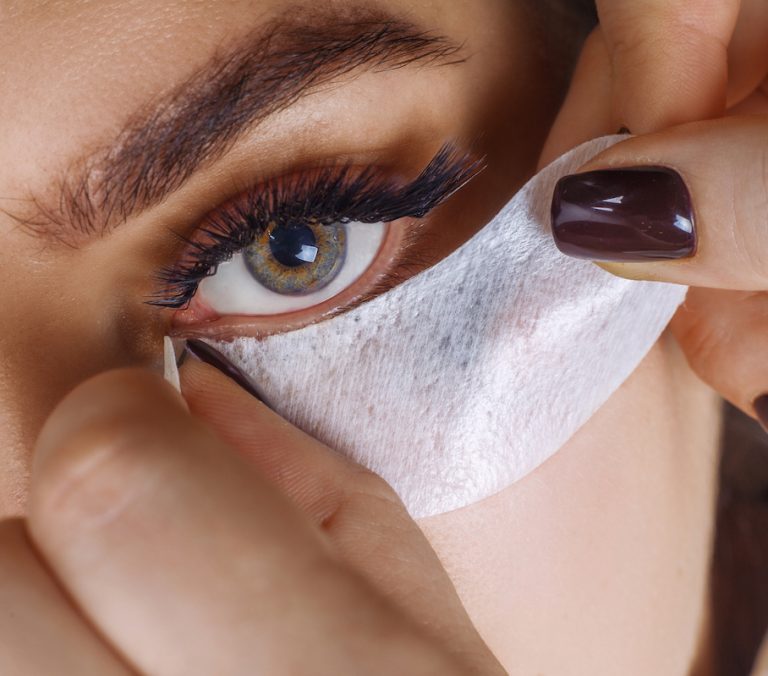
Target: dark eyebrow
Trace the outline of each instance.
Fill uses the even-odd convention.
[[[386,71],[416,64],[437,65],[460,63],[461,46],[446,37],[427,32],[414,25],[369,11],[347,12],[346,17],[302,9],[291,12],[248,35],[233,48],[215,54],[209,62],[149,108],[134,114],[112,144],[69,167],[51,192],[53,199],[30,198],[32,209],[28,215],[8,214],[36,234],[74,245],[83,239],[105,234],[134,215],[162,201],[201,167],[224,155],[241,136],[263,120],[297,102],[300,98],[357,70]]]

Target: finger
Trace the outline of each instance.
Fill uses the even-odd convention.
[[[183,392],[193,414],[208,424],[230,445],[241,452],[268,479],[295,502],[330,539],[343,560],[368,579],[399,607],[404,609],[435,636],[450,637],[452,649],[463,655],[480,654],[486,649],[472,625],[449,579],[432,548],[389,485],[375,475],[318,442],[281,418],[213,368],[189,358],[181,368]]]
[[[630,128],[634,134],[642,134],[687,122],[720,116],[725,111],[728,68],[727,49],[736,23],[740,0],[597,0],[598,10],[612,67],[614,124]]]
[[[56,674],[62,676],[80,676],[84,674],[97,674],[105,676],[127,676],[130,672],[73,607],[41,563],[30,544],[21,521],[0,521],[0,674]]]
[[[612,82],[610,58],[601,28],[597,28],[586,41],[573,75],[569,91],[547,139],[539,161],[539,168],[546,166],[572,148],[592,139],[614,133],[618,130],[611,110],[612,98]]]
[[[741,103],[755,92],[768,74],[768,4],[763,0],[742,0],[740,13],[729,49],[728,62],[728,108],[731,109]]]
[[[153,674],[272,673],[350,673],[356,657],[368,659],[361,671],[373,673],[405,673],[413,665],[417,673],[429,667],[455,673],[442,652],[362,580],[336,561],[326,537],[310,525],[293,505],[201,423],[191,418],[173,389],[155,376],[139,371],[115,371],[90,380],[67,397],[45,425],[38,444],[30,500],[30,531],[53,570],[87,615],[140,671]]]
[[[761,54],[765,44],[762,19],[765,7],[761,0],[744,0],[748,6],[739,21],[729,58],[720,48],[727,43],[739,2],[734,0],[719,7],[717,16],[687,17],[678,21],[680,31],[685,31],[693,63],[683,68],[675,56],[655,47],[656,42],[663,42],[676,28],[663,17],[664,12],[675,13],[686,3],[619,1],[614,0],[602,4],[602,23],[586,41],[572,79],[569,91],[548,138],[540,160],[540,167],[545,166],[568,150],[591,139],[614,133],[622,127],[644,134],[672,124],[713,117],[723,112],[726,100],[726,70],[728,74],[728,98],[732,105],[746,96],[745,87],[755,86],[755,57]],[[716,40],[709,56],[696,50],[699,22],[709,26],[719,23],[719,28],[707,28],[720,32],[722,40]],[[691,81],[692,95],[679,88],[680,78]],[[675,53],[684,43],[679,40],[665,48]],[[631,101],[640,99],[642,103],[636,112]]]
[[[601,24],[587,40],[574,73],[569,92],[550,133],[539,163],[540,168],[583,142],[627,128],[636,133],[648,133],[681,123],[716,117],[724,113],[727,101],[732,105],[744,99],[747,87],[757,84],[755,58],[759,60],[765,48],[763,16],[766,9],[762,0],[744,0],[747,6],[733,35],[741,0],[605,0],[600,4]],[[733,36],[733,45],[729,55],[727,46]]]
[[[764,359],[768,351],[768,294],[704,289],[692,289],[674,319],[672,328],[693,370],[720,394],[749,415],[756,415],[752,402],[768,392],[768,360]]]
[[[669,131],[628,140],[599,155],[575,175],[560,180],[553,201],[553,234],[560,249],[570,255],[604,262],[600,265],[612,273],[629,278],[666,281],[701,287],[755,291],[768,289],[767,193],[768,189],[768,118],[755,116],[686,125]]]

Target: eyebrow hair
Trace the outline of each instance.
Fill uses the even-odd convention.
[[[233,48],[216,54],[205,65],[164,96],[149,110],[141,110],[130,118],[112,145],[71,166],[55,184],[53,200],[30,198],[33,208],[29,216],[8,215],[37,234],[74,246],[83,239],[106,234],[132,216],[159,203],[183,184],[202,166],[223,156],[246,131],[314,91],[358,70],[378,72],[414,65],[448,65],[463,62],[460,45],[446,37],[430,33],[412,24],[366,10],[347,11],[346,16],[305,10],[292,10],[247,36]]]

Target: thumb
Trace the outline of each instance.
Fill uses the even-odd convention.
[[[755,116],[692,124],[622,142],[596,157],[578,174],[563,178],[556,187],[552,210],[553,233],[558,246],[565,254],[600,261],[603,268],[625,278],[664,281],[700,287],[753,291],[768,290],[768,240],[766,233],[768,178],[768,117]]]

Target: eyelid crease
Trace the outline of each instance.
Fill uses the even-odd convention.
[[[449,143],[440,150],[421,173],[409,183],[401,184],[383,176],[377,167],[368,167],[356,174],[353,166],[327,167],[317,173],[270,180],[208,216],[198,230],[189,237],[178,235],[187,246],[187,251],[177,263],[162,270],[158,276],[159,290],[146,302],[157,307],[179,309],[187,307],[202,280],[215,273],[216,267],[246,247],[272,222],[313,221],[325,224],[361,222],[392,222],[406,217],[421,219],[469,182],[484,168],[483,161],[459,152]]]
[[[315,89],[365,67],[375,72],[403,68],[417,63],[427,65],[451,65],[463,62],[461,45],[380,11],[362,7],[343,10],[319,10],[299,5],[242,38],[234,47],[219,51],[190,77],[159,100],[155,108],[134,113],[113,144],[72,165],[50,190],[53,200],[33,196],[27,199],[26,213],[8,209],[5,213],[32,234],[75,247],[87,238],[104,235],[135,214],[158,203],[190,178],[200,166],[222,157],[243,134],[268,117],[288,107]]]

